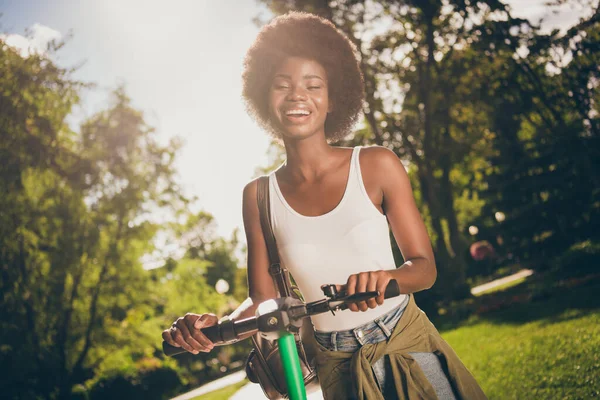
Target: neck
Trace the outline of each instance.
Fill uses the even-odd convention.
[[[324,135],[313,135],[310,137],[297,141],[284,140],[287,160],[284,167],[285,175],[292,181],[299,182],[312,181],[317,178],[331,166],[332,157],[334,150],[326,141]]]

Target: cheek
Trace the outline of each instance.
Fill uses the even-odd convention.
[[[328,88],[325,88],[317,97],[318,102],[319,100],[319,106],[327,108],[329,101],[330,92]]]
[[[319,97],[315,99],[315,103],[319,109],[320,110],[324,113],[327,113],[329,104],[328,97],[326,94],[324,95]]]

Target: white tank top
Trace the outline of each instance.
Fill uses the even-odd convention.
[[[318,216],[304,216],[295,211],[287,202],[281,193],[274,170],[269,175],[270,205],[273,229],[282,263],[292,274],[307,303],[325,297],[320,287],[325,284],[345,284],[350,274],[374,270],[392,270],[396,268],[393,256],[387,219],[375,206],[369,198],[363,183],[359,162],[360,145],[353,149],[349,176],[344,194],[338,205],[328,213]],[[403,294],[394,298],[386,299],[382,305],[364,312],[347,310],[313,316],[312,321],[318,331],[335,331],[352,329],[374,319],[398,306],[407,295]]]

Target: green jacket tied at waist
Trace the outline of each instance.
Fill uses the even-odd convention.
[[[389,356],[398,398],[402,400],[410,400],[423,399],[430,400],[438,398],[433,388],[417,363],[408,352],[433,352],[438,356],[458,399],[473,400],[488,399],[470,372],[463,364],[449,344],[445,341],[423,311],[415,303],[413,294],[409,294],[408,304],[388,341],[365,345],[355,352],[330,351],[317,343],[317,369],[324,400],[356,398],[362,400],[384,400],[371,367],[379,358],[387,354]]]

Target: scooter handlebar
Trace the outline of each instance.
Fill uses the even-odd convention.
[[[220,325],[214,325],[202,329],[201,331],[211,342],[216,343],[223,342],[220,335]],[[169,344],[164,340],[162,344],[164,354],[170,357],[176,355],[183,353],[187,351],[181,347],[176,347]]]
[[[221,328],[220,323],[212,326],[204,328],[201,331],[205,336],[215,344],[224,343],[225,341],[222,337],[221,332]],[[385,299],[395,297],[400,294],[399,286],[396,280],[392,279],[388,284],[385,291],[384,296]],[[186,352],[186,350],[180,347],[175,347],[163,341],[162,345],[164,354],[168,356],[172,356]]]

